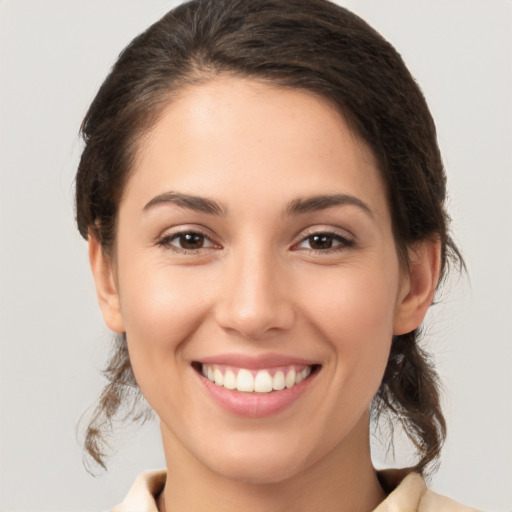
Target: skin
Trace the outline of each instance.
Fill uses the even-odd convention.
[[[168,475],[164,496],[169,509],[177,511],[195,510],[298,511],[371,511],[384,497],[369,455],[369,405],[381,382],[393,335],[411,331],[420,324],[432,299],[439,271],[439,243],[430,239],[410,249],[410,271],[400,268],[383,181],[371,151],[351,131],[341,115],[326,102],[304,91],[285,89],[241,78],[219,77],[207,83],[186,88],[166,106],[156,124],[143,139],[135,165],[120,202],[115,257],[106,257],[94,236],[90,237],[90,258],[105,323],[114,332],[126,332],[133,369],[143,394],[160,418]],[[302,397],[284,410],[264,418],[241,417],[221,409],[205,392],[191,362],[226,353],[260,356],[269,353],[297,357],[322,365]],[[169,192],[199,196],[216,202],[224,213],[214,214],[183,207],[161,197]],[[342,194],[356,200],[304,212],[289,213],[290,204],[314,196]],[[202,233],[196,248],[187,247],[179,233]],[[331,233],[325,245],[314,244],[314,233]]]

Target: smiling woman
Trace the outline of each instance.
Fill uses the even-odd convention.
[[[140,35],[124,51],[87,112],[82,128],[85,144],[77,175],[76,197],[78,229],[88,241],[91,265],[105,324],[118,335],[118,350],[108,368],[110,379],[88,431],[85,445],[95,461],[104,466],[102,429],[110,424],[128,389],[138,388],[160,420],[167,472],[142,476],[118,510],[153,510],[236,510],[409,511],[470,510],[426,490],[422,476],[438,459],[445,434],[445,423],[439,402],[436,373],[418,343],[418,330],[451,259],[461,268],[464,264],[448,233],[444,176],[433,121],[420,91],[393,47],[357,16],[325,0],[218,0],[182,4]],[[369,439],[370,420],[387,413],[398,420],[418,450],[416,467],[397,473],[377,472],[372,464]]]

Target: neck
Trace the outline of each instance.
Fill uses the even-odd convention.
[[[259,512],[263,510],[271,512],[282,512],[292,510],[296,512],[310,512],[315,509],[324,512],[370,512],[385,498],[385,494],[378,481],[370,456],[368,429],[368,417],[362,418],[362,428],[357,428],[340,445],[316,462],[289,478],[279,482],[263,483],[255,483],[235,480],[213,472],[171,438],[163,425],[164,447],[168,470],[167,480],[162,500],[166,505],[166,512],[183,512],[192,510],[214,512],[238,512],[242,506],[245,512]]]

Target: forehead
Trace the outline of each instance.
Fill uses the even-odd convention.
[[[269,186],[278,180],[281,188],[285,187],[289,196],[322,193],[347,192],[340,187],[365,195],[371,191],[377,198],[384,195],[384,188],[374,156],[365,143],[351,130],[341,114],[326,100],[304,90],[281,87],[242,78],[220,77],[204,84],[185,87],[165,106],[158,120],[142,139],[135,164],[124,195],[136,190],[139,196],[145,194],[147,198],[167,190],[209,195],[214,190],[229,197],[230,188],[248,196],[259,193],[272,195]],[[385,204],[376,204],[377,209],[385,208]]]
[[[153,146],[165,138],[167,143],[172,135],[181,145],[185,140],[189,145],[195,142],[203,144],[209,140],[217,144],[220,138],[227,144],[235,131],[240,138],[256,135],[253,139],[254,145],[263,140],[265,133],[268,138],[278,134],[280,143],[284,142],[286,137],[292,143],[306,136],[313,143],[325,149],[333,141],[337,147],[345,141],[359,151],[361,155],[373,160],[373,155],[366,145],[349,127],[345,119],[337,107],[326,98],[307,90],[276,85],[264,81],[232,76],[220,75],[203,83],[185,86],[178,90],[162,109],[157,121],[147,132],[145,142],[141,143],[140,151],[142,155],[151,150]],[[336,139],[329,136],[334,129],[340,137]]]

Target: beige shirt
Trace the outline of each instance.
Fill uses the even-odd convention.
[[[427,489],[424,479],[417,473],[397,470],[387,470],[379,473],[379,478],[384,482],[386,486],[393,489],[388,496],[373,512],[478,512],[477,510],[460,504],[447,497],[441,496]],[[128,494],[122,503],[113,508],[111,512],[158,512],[155,499],[165,486],[166,472],[162,470],[142,473],[138,476]]]

